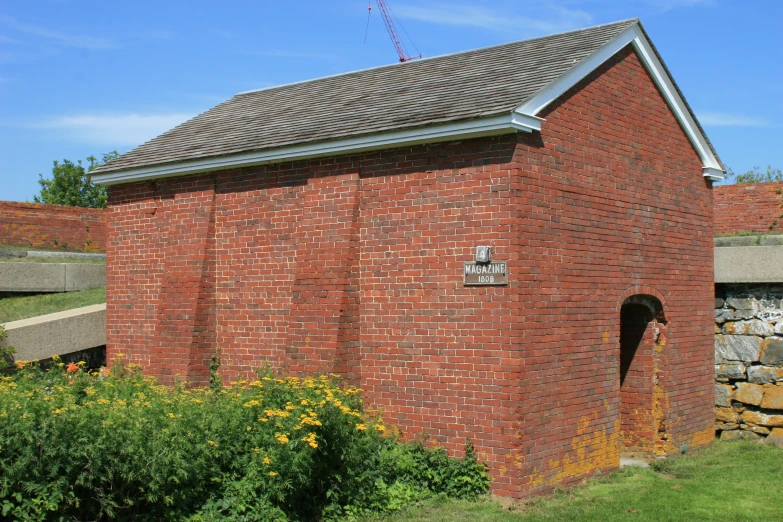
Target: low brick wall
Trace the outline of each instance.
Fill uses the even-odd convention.
[[[749,285],[720,285],[716,286],[716,340],[715,344],[716,366],[716,430],[721,439],[736,439],[743,438],[758,439],[765,438],[770,442],[783,443],[783,304],[783,284]]]
[[[75,251],[106,251],[107,220],[107,210],[28,203],[8,202],[0,201],[0,244],[27,246],[34,248],[58,248]]]
[[[713,189],[715,234],[735,234],[743,232],[751,232],[764,233],[783,231],[783,182],[770,182],[766,183],[742,184],[716,186]]]

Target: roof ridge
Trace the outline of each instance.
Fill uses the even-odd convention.
[[[600,28],[632,22],[639,24],[641,22],[639,16],[630,18],[583,28],[530,38],[483,47],[428,57],[411,61],[380,65],[372,67],[339,73],[266,87],[248,90],[237,93],[232,97],[241,96],[309,83],[328,79],[341,77],[376,70],[401,66],[409,64],[418,63],[462,55],[509,46],[525,42],[532,42],[561,36],[569,34],[579,33]]]

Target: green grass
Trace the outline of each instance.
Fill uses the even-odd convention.
[[[783,520],[783,449],[750,442],[717,442],[712,446],[693,455],[656,462],[655,469],[626,468],[603,478],[590,480],[586,484],[505,508],[490,499],[475,503],[438,498],[390,517],[378,519],[387,522],[446,522],[601,521],[760,521]]]
[[[52,294],[46,294],[18,297],[7,297],[0,299],[0,323],[8,322],[95,304],[105,303],[106,297],[105,286],[81,291]]]
[[[56,249],[44,248],[36,248],[29,246],[14,245],[0,244],[0,250],[26,251],[34,250],[47,251],[61,251]]]

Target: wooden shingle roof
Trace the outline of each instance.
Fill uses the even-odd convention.
[[[532,95],[611,39],[634,21],[629,20],[592,28],[444,56],[392,65],[239,94],[112,161],[97,172],[253,150],[477,117],[511,111]]]
[[[98,168],[93,171],[96,181],[109,183],[207,170],[209,165],[248,164],[252,162],[233,158],[250,158],[254,153],[312,144],[336,142],[348,139],[486,118],[494,115],[511,114],[527,102],[534,104],[544,91],[606,50],[633,26],[643,32],[637,18],[579,30],[448,55],[396,64],[237,94],[228,100]],[[693,117],[698,134],[704,133]],[[714,153],[705,136],[705,147]]]

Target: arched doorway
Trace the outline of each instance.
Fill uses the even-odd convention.
[[[659,366],[658,361],[662,347],[665,342],[661,335],[666,323],[662,305],[659,299],[652,295],[638,294],[625,299],[620,310],[620,336],[619,373],[620,405],[621,453],[653,453],[662,427],[665,432],[663,408],[660,402],[660,384],[658,380]]]

